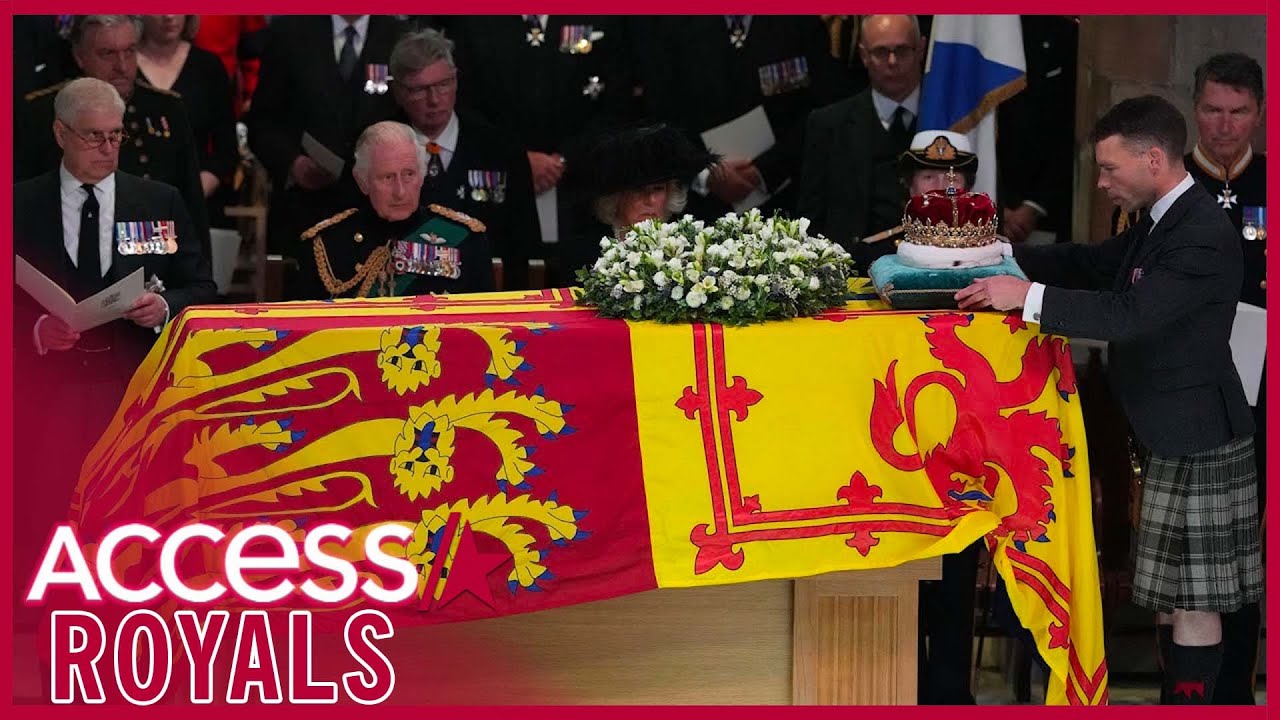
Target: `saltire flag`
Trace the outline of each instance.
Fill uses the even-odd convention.
[[[1026,86],[1026,63],[1019,15],[937,15],[933,21],[917,126],[921,129],[950,130],[968,135],[971,146],[979,158],[979,166],[973,191],[986,193],[996,200],[997,157],[996,142],[996,109],[999,104],[1021,91]]]

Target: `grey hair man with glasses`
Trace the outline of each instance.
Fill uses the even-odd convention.
[[[112,417],[128,383],[163,328],[187,306],[215,302],[217,291],[183,198],[173,187],[119,170],[120,149],[128,142],[125,126],[126,103],[111,84],[91,77],[68,82],[53,99],[56,118],[46,130],[61,150],[61,159],[50,170],[14,186],[14,252],[80,302],[141,271],[146,290],[127,307],[122,318],[90,329],[80,329],[45,308],[23,290],[15,288],[13,334],[15,411],[22,420],[16,424],[17,524],[24,527],[14,537],[37,542],[47,537],[52,522],[65,517],[79,466]]]
[[[496,255],[501,259],[501,287],[506,290],[522,290],[530,287],[528,260],[540,235],[530,166],[522,149],[506,134],[473,113],[455,108],[461,78],[453,56],[454,43],[438,30],[426,29],[401,38],[390,53],[391,89],[401,113],[401,120],[415,129],[428,155],[427,175],[422,188],[422,205],[426,207],[434,204],[454,208],[485,223]]]
[[[119,168],[130,174],[168,184],[178,190],[190,215],[203,254],[208,259],[210,246],[208,217],[200,175],[199,159],[184,103],[176,93],[151,86],[138,77],[137,47],[141,34],[141,19],[132,15],[85,15],[74,18],[70,33],[72,55],[83,76],[107,82],[114,87],[124,103],[123,132],[127,136],[119,147]],[[58,166],[62,154],[48,130],[55,117],[55,95],[68,84],[63,82],[26,95],[16,112],[15,137],[22,139],[14,145],[16,181],[35,177]]]

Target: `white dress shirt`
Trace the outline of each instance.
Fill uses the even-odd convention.
[[[884,129],[888,130],[891,126],[894,113],[900,105],[907,111],[903,119],[905,125],[909,127],[914,118],[918,117],[920,98],[920,89],[918,85],[903,101],[899,103],[872,89],[872,98],[876,113]]]
[[[345,30],[348,26],[348,22],[340,15],[332,15],[334,52],[335,60],[340,62],[342,48],[346,42]],[[370,15],[363,15],[350,25],[356,29],[356,35],[354,39],[354,48],[357,58],[361,55],[368,30]]]
[[[73,176],[63,165],[59,167],[63,244],[73,264],[78,268],[78,261],[81,213],[88,196],[82,187],[84,183]],[[115,176],[113,174],[93,186],[99,206],[98,222],[99,256],[102,275],[106,276],[113,259],[113,237],[115,202]]]
[[[1194,180],[1188,173],[1174,188],[1159,199],[1153,204],[1149,214],[1152,221],[1151,229],[1153,230],[1160,220],[1176,200],[1194,184]],[[1046,286],[1040,283],[1032,283],[1025,298],[1024,304],[1023,321],[1039,324],[1043,302],[1043,297]]]
[[[429,142],[433,142],[440,147],[440,155],[443,167],[447,170],[456,151],[460,129],[460,123],[455,111],[443,130],[437,138],[430,138],[419,130],[415,130],[424,145]]]

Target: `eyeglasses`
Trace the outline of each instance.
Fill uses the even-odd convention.
[[[456,89],[457,81],[457,76],[453,75],[445,79],[432,84],[417,86],[405,84],[398,84],[407,99],[414,99],[433,94],[439,96],[444,96],[450,94]]]
[[[892,47],[877,47],[869,49],[867,52],[876,62],[883,63],[889,60],[890,55],[896,56],[898,60],[906,62],[911,60],[917,51],[916,45],[901,45]]]
[[[68,125],[63,124],[67,129],[75,135],[90,148],[97,148],[108,142],[115,146],[119,146],[129,139],[129,135],[120,129],[108,131],[93,130],[87,133],[83,133]]]

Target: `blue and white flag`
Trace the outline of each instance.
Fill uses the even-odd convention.
[[[1019,15],[938,15],[933,19],[929,50],[923,85],[917,130],[949,130],[967,134],[972,148],[979,158],[979,169],[973,190],[986,193],[996,200],[996,109],[999,104],[1022,90],[1026,83],[1026,63]]]

